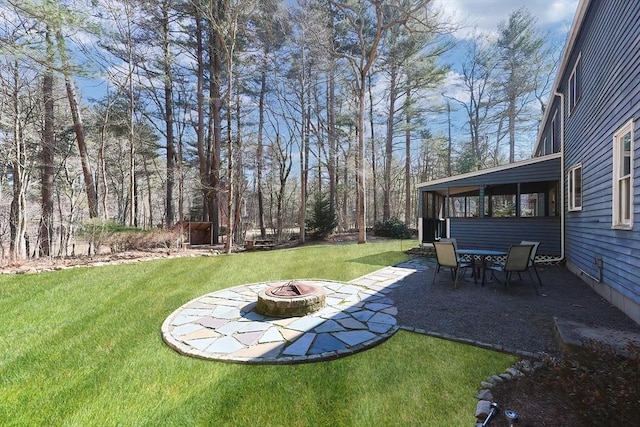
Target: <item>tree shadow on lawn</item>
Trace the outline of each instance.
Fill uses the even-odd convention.
[[[404,260],[398,257],[398,252],[394,251],[388,251],[380,253],[366,256],[349,260],[347,262],[355,263],[386,267],[391,266]],[[395,261],[392,261],[397,258],[399,258]]]

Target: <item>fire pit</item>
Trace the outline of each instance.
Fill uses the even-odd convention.
[[[281,318],[303,316],[316,311],[325,306],[325,290],[320,287],[297,281],[291,281],[281,285],[271,286],[259,292],[257,301],[256,312],[266,316]]]

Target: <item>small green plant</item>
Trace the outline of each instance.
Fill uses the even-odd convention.
[[[331,234],[337,225],[337,219],[335,211],[332,207],[329,200],[326,196],[318,196],[313,205],[313,210],[309,219],[306,220],[305,229],[313,239],[322,239]]]
[[[409,229],[406,224],[402,222],[397,218],[393,217],[385,221],[377,222],[374,226],[374,235],[382,237],[387,237],[399,239],[406,239],[411,238],[411,233]]]

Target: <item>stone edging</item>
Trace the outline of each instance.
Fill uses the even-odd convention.
[[[530,373],[543,366],[543,362],[539,361],[532,361],[528,359],[521,359],[513,365],[506,369],[504,373],[487,377],[487,379],[480,382],[481,388],[475,396],[478,401],[474,415],[476,419],[477,425],[481,425],[485,421],[491,410],[494,402],[494,398],[491,389],[502,382],[512,380]]]
[[[526,351],[511,349],[499,345],[491,344],[469,339],[457,337],[452,335],[436,332],[428,331],[424,329],[404,326],[401,326],[400,329],[411,332],[434,337],[471,345],[478,347],[501,352],[515,355],[523,358],[534,359],[541,359],[541,354],[538,354]]]

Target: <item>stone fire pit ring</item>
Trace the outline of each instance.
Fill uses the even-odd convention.
[[[298,317],[307,315],[319,310],[325,306],[326,302],[326,292],[324,287],[317,286],[309,282],[295,281],[291,281],[284,284],[280,284],[269,286],[258,293],[258,298],[256,308],[256,312],[262,315],[280,318]]]

